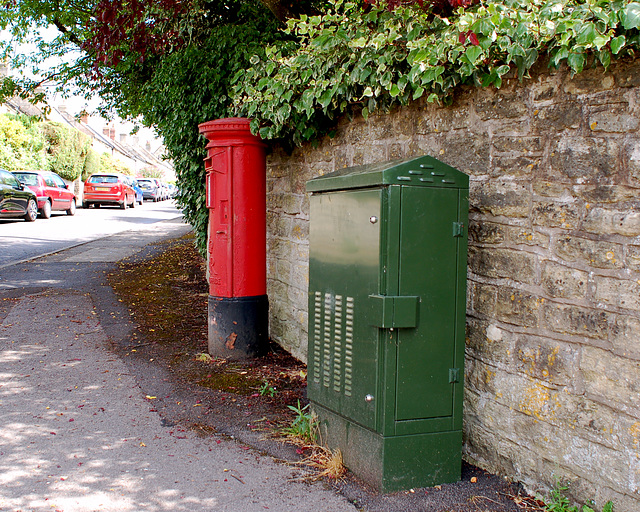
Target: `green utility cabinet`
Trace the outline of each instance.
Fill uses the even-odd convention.
[[[347,468],[383,492],[433,485],[460,480],[461,468],[463,373],[465,334],[466,275],[468,208],[468,176],[428,155],[414,159],[345,169],[307,181],[310,198],[310,247],[308,396],[319,419],[321,441],[331,449],[340,448]]]

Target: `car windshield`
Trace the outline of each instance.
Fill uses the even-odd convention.
[[[151,188],[152,184],[151,182],[143,180],[139,180],[138,183],[140,187],[145,188]]]
[[[88,182],[91,183],[117,183],[118,181],[118,177],[116,176],[112,176],[94,175],[89,178]]]
[[[14,173],[14,174],[19,180],[21,182],[26,185],[34,186],[38,186],[38,182],[37,175],[30,173]]]

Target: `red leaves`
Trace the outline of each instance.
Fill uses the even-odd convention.
[[[162,54],[170,47],[180,42],[180,38],[176,32],[167,28],[171,22],[186,12],[190,3],[178,0],[100,0],[95,10],[95,17],[91,27],[92,36],[83,43],[82,48],[94,56],[93,72],[99,79],[99,69],[102,65],[115,67],[127,58],[127,54],[132,54],[136,57],[132,60],[143,64],[148,54]]]
[[[468,39],[471,44],[475,46],[479,46],[479,41],[476,34],[471,30],[466,31],[468,32],[463,32],[459,34],[459,41],[461,44],[465,44],[466,40]]]
[[[448,0],[448,3],[454,8],[462,7],[465,8],[473,4],[475,0]]]

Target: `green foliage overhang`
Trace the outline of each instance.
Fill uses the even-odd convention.
[[[329,0],[330,9],[325,14],[289,20],[285,31],[298,39],[298,44],[270,45],[262,55],[251,58],[252,66],[236,75],[233,93],[236,114],[254,119],[252,129],[266,139],[280,139],[296,144],[315,139],[327,132],[339,116],[360,112],[365,118],[372,112],[426,96],[429,102],[450,100],[456,87],[463,84],[500,87],[505,76],[527,77],[530,69],[539,59],[546,58],[554,68],[566,63],[574,73],[580,73],[588,63],[608,68],[615,57],[634,56],[639,47],[640,3],[621,0],[507,0],[500,2],[482,2],[466,9],[461,8],[448,18],[436,16],[415,5],[389,10],[380,5],[365,12],[360,4],[343,0]]]

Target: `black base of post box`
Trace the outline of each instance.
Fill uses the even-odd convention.
[[[237,360],[264,355],[268,348],[268,299],[267,295],[248,297],[219,297],[209,296],[208,303],[208,351],[211,356]]]

